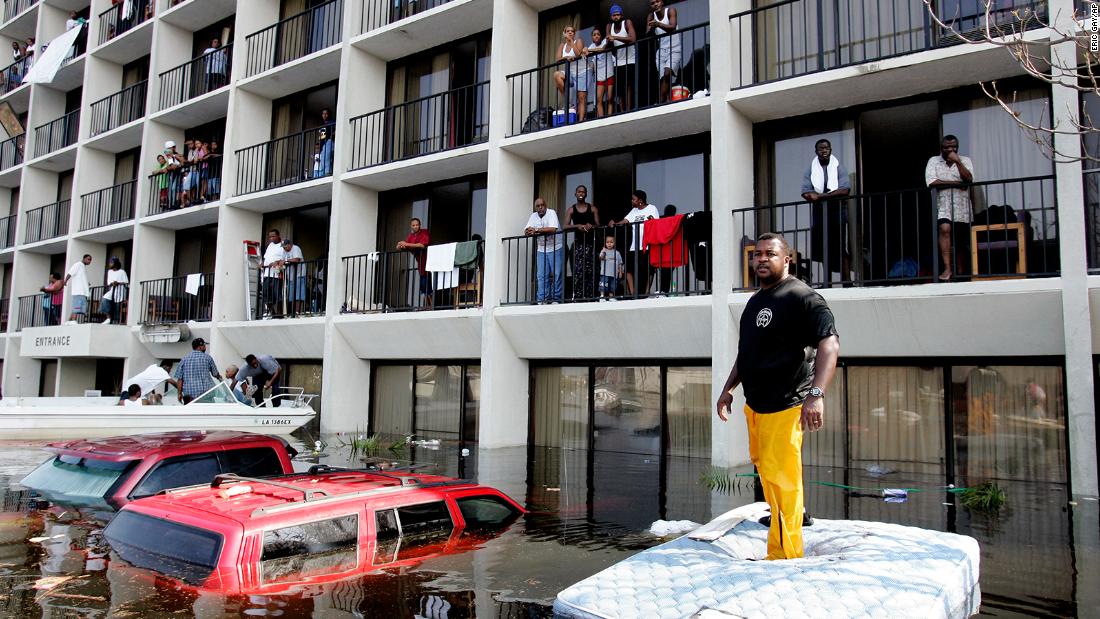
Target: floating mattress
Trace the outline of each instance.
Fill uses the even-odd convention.
[[[980,604],[979,575],[979,546],[974,538],[887,523],[815,519],[814,525],[803,529],[805,558],[779,561],[766,561],[767,528],[755,521],[766,512],[767,504],[757,503],[735,509],[685,536],[641,552],[565,589],[555,598],[554,614],[570,618],[777,617],[922,617],[965,618],[977,613]]]

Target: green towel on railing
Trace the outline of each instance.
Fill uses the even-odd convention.
[[[479,241],[468,241],[466,242],[460,242],[456,244],[454,264],[456,268],[474,270],[478,268],[480,243]]]

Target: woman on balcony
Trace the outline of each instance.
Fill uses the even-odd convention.
[[[596,280],[594,276],[594,259],[596,251],[596,234],[594,230],[600,226],[598,210],[593,204],[586,202],[587,192],[586,186],[580,184],[575,191],[576,203],[567,209],[563,229],[573,231],[573,299],[578,300],[589,300],[596,297]]]
[[[563,43],[558,49],[557,60],[566,62],[566,69],[555,72],[554,77],[557,89],[563,102],[564,124],[568,124],[571,98],[566,91],[567,86],[576,93],[576,122],[584,121],[587,102],[587,64],[585,60],[588,52],[582,39],[576,36],[576,28],[571,25],[566,25],[563,29]]]

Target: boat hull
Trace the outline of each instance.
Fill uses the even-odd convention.
[[[187,430],[232,430],[274,434],[289,434],[315,418],[316,413],[309,407],[252,408],[222,405],[193,405],[186,407],[127,407],[107,406],[62,408],[18,407],[0,407],[0,439],[34,439],[95,438],[125,434]]]

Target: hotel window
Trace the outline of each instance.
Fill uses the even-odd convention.
[[[478,419],[480,407],[480,365],[467,363],[407,365],[399,364],[378,364],[373,367],[370,409],[370,432],[391,437],[402,437],[414,435],[419,439],[438,439],[477,443]]]

